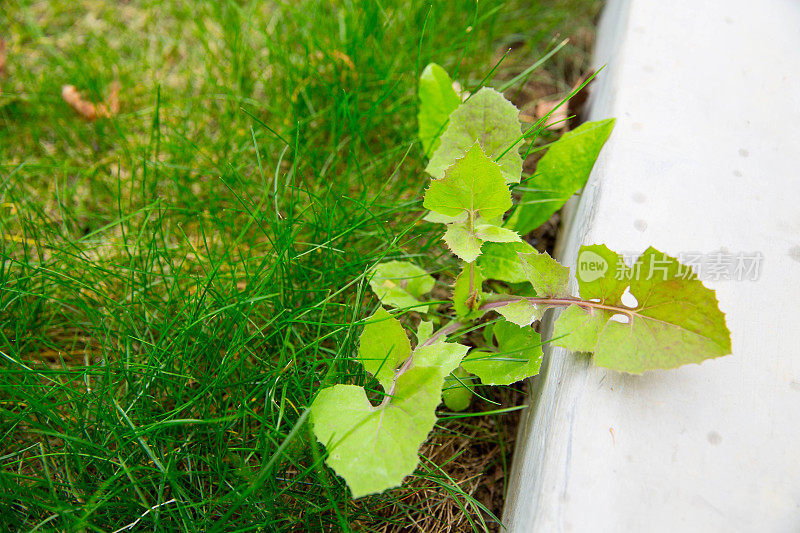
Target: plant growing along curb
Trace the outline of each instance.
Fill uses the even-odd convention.
[[[730,335],[714,292],[703,286],[690,269],[651,247],[631,266],[602,244],[581,247],[577,273],[578,296],[569,292],[570,269],[525,243],[520,236],[547,220],[583,184],[611,130],[614,120],[587,123],[550,145],[511,216],[503,217],[513,206],[510,184],[520,183],[523,163],[518,148],[520,142],[539,131],[547,116],[523,135],[516,108],[497,91],[483,87],[462,103],[443,68],[429,64],[420,80],[420,137],[426,152],[434,151],[426,170],[433,177],[423,199],[428,221],[445,224],[444,242],[465,263],[453,286],[453,319],[434,333],[432,321],[422,320],[416,330],[416,344],[413,349],[402,323],[382,307],[368,320],[361,335],[358,359],[384,390],[382,401],[374,406],[361,385],[337,385],[320,390],[310,409],[314,434],[328,448],[327,464],[346,480],[355,498],[398,486],[418,465],[418,451],[436,423],[436,409],[443,399],[451,410],[467,408],[475,376],[485,385],[507,385],[538,374],[543,354],[540,334],[531,327],[549,309],[562,308],[549,343],[593,355],[594,364],[618,371],[637,374],[654,369],[669,369],[730,353]],[[384,305],[426,312],[435,306],[422,300],[435,284],[433,278],[417,265],[394,260],[377,266],[371,273],[370,286]],[[485,346],[471,347],[450,340],[488,312],[497,312],[502,319],[483,326]],[[483,292],[485,279],[526,285],[515,294]],[[622,302],[626,293],[637,300],[633,306]]]

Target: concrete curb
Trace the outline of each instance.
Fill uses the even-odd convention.
[[[699,364],[637,376],[609,372],[559,348],[550,349],[542,374],[534,380],[531,405],[523,419],[504,517],[509,532],[611,531],[800,531],[800,167],[800,3],[784,0],[710,2],[639,0],[611,0],[605,9],[597,43],[596,65],[605,67],[592,91],[591,120],[617,116],[617,127],[599,160],[559,246],[560,260],[573,267],[580,244],[603,243],[620,252],[641,253],[649,245],[685,261],[689,254],[701,254],[701,279],[716,291],[732,334],[733,355]],[[719,276],[719,263],[740,262],[742,255],[758,263],[756,276]]]

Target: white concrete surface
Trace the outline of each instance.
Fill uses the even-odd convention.
[[[757,281],[704,281],[716,291],[732,333],[733,355],[695,365],[637,376],[619,374],[589,365],[582,358],[555,348],[534,388],[533,399],[520,434],[504,521],[511,532],[795,532],[800,531],[800,0],[724,1],[610,0],[599,30],[596,65],[608,64],[593,89],[591,119],[617,117],[617,125],[585,191],[561,246],[561,260],[573,265],[580,244],[603,243],[620,252],[641,252],[650,244],[667,253],[726,251],[763,254]]]

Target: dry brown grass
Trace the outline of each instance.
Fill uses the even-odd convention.
[[[509,471],[520,415],[523,411],[519,410],[499,415],[474,417],[452,420],[441,423],[421,450],[422,460],[417,476],[409,479],[403,487],[395,491],[395,503],[379,510],[378,515],[388,518],[379,529],[372,528],[370,523],[353,524],[363,530],[385,533],[396,533],[410,531],[456,533],[484,530],[484,523],[488,531],[500,531],[500,526],[482,507],[501,519],[506,487],[504,472]],[[514,388],[481,387],[477,391],[501,406],[481,400],[475,401],[469,411],[478,412],[521,405],[525,402],[527,385],[520,384]],[[402,517],[398,525],[392,525],[391,517]]]

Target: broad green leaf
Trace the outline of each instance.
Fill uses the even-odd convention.
[[[629,285],[631,277],[631,270],[626,265],[622,256],[612,251],[604,245],[582,246],[578,256],[576,274],[582,299],[596,299],[613,302],[620,302],[623,294]]]
[[[446,224],[457,223],[462,223],[466,221],[468,217],[467,213],[463,212],[457,216],[449,216],[429,211],[423,218],[423,220],[433,223],[442,223]]]
[[[462,363],[462,367],[469,372],[476,374],[485,385],[507,385],[538,374],[540,368],[543,355],[540,335],[529,327],[523,328],[508,322],[497,322],[494,327],[494,333],[498,346],[498,353],[481,352],[473,350]]]
[[[451,376],[448,376],[445,380],[442,395],[443,401],[447,408],[455,412],[459,412],[468,408],[471,402],[474,388],[473,379],[469,373],[460,367],[453,371]]]
[[[584,309],[576,305],[570,305],[560,314],[555,324],[552,343],[573,351],[584,352],[593,352],[597,346],[599,337],[611,317],[615,314],[604,309]]]
[[[577,191],[585,185],[601,149],[610,135],[614,125],[614,118],[583,124],[574,130],[566,133],[548,148],[547,152],[538,162],[534,176],[525,183],[525,187],[531,189],[524,193],[515,211],[506,225],[524,235],[537,228],[545,222]]]
[[[521,300],[493,309],[496,311],[510,322],[522,327],[529,326],[535,321],[541,319],[547,307],[534,305],[526,300]]]
[[[423,206],[427,209],[446,216],[456,217],[466,213],[475,220],[478,215],[485,219],[490,219],[501,215],[511,207],[511,195],[505,183],[499,166],[488,158],[477,142],[472,141],[471,146],[463,157],[454,161],[453,165],[449,167],[442,178],[432,180],[425,194]]]
[[[452,252],[465,262],[472,262],[481,255],[484,242],[508,243],[513,242],[521,242],[519,235],[514,231],[491,224],[479,219],[475,224],[473,230],[462,224],[449,224],[443,238],[445,242]]]
[[[453,299],[454,309],[459,317],[465,319],[474,319],[481,316],[485,313],[478,309],[483,299],[482,284],[484,280],[479,266],[473,265],[472,279],[470,283],[470,265],[465,265],[461,273],[455,281]]]
[[[440,368],[445,376],[449,374],[459,366],[461,361],[468,351],[470,347],[455,343],[448,343],[440,341],[432,344],[418,346],[415,350],[413,356],[414,366],[425,367],[435,367]]]
[[[450,114],[449,124],[441,137],[441,144],[429,161],[426,171],[435,178],[441,178],[445,172],[457,159],[462,157],[468,148],[478,141],[486,154],[500,165],[506,183],[519,183],[522,171],[522,160],[518,149],[519,145],[509,149],[522,135],[518,109],[501,94],[493,89],[484,87]]]
[[[420,306],[422,297],[433,289],[435,281],[427,272],[418,266],[408,262],[400,261],[390,261],[376,266],[371,275],[369,283],[371,288],[382,304],[400,308]]]
[[[511,195],[503,180],[499,167],[485,155],[476,142],[463,158],[459,159],[447,171],[444,178],[432,180],[430,186],[426,192],[423,206],[433,211],[425,219],[448,223],[444,237],[445,243],[458,257],[466,262],[473,262],[480,254],[484,241],[494,241],[507,242],[520,240],[519,236],[513,231],[492,224],[486,221],[498,218],[511,206]]]
[[[418,115],[419,135],[426,156],[430,156],[440,145],[440,138],[448,123],[448,117],[461,103],[461,99],[453,88],[452,81],[447,72],[437,64],[431,62],[422,72],[419,83],[419,111]]]
[[[562,298],[570,297],[568,284],[569,282],[569,268],[565,267],[553,259],[546,253],[533,252],[528,254],[520,255],[523,271],[539,297]]]
[[[481,249],[483,242],[474,233],[469,231],[466,227],[460,224],[449,224],[445,233],[443,239],[450,250],[463,261],[470,263],[474,261],[481,253]]]
[[[433,332],[433,322],[422,320],[419,325],[416,333],[417,339],[417,345],[420,345],[426,342],[431,336]]]
[[[491,344],[494,337],[493,330],[495,322],[489,322],[484,325],[482,333],[482,337],[485,344]]]
[[[586,309],[594,303],[589,301],[580,308],[573,304],[556,320],[553,343],[567,348],[594,353],[594,360],[597,365],[619,371],[638,374],[648,370],[674,368],[679,366],[729,354],[731,350],[730,333],[713,291],[703,286],[694,273],[675,259],[649,247],[631,269],[622,272],[630,277],[627,283],[629,292],[637,301],[636,307],[628,308],[622,304],[621,282],[615,278],[621,274],[609,267],[599,278],[581,283],[581,297],[585,299],[607,296],[600,304],[605,308]],[[603,249],[583,247],[582,252],[588,249],[603,256]],[[617,259],[608,255],[610,261]]]
[[[511,294],[522,297],[535,297],[537,296],[536,292],[531,284],[527,280],[523,283],[506,283],[509,287]]]
[[[348,483],[354,499],[400,485],[405,477],[412,474],[418,462],[418,451],[436,422],[435,409],[440,404],[444,377],[439,368],[412,368],[398,377],[395,389],[390,401],[384,405],[372,406],[362,387],[351,385],[338,385],[324,389],[318,394],[311,407],[312,428],[318,440],[325,444],[328,453],[327,464]]]
[[[383,304],[398,307],[412,307],[421,305],[421,297],[431,291],[435,282],[434,278],[421,268],[409,262],[397,261],[392,261],[380,264],[374,269],[370,279],[370,286]]]
[[[394,318],[383,308],[379,308],[364,327],[360,340],[358,357],[365,369],[373,375],[378,380],[385,390],[389,389],[393,380],[397,366],[411,356],[411,348],[409,340],[400,322]]]
[[[487,279],[493,279],[513,283],[519,283],[527,281],[519,255],[521,253],[530,253],[536,250],[526,242],[515,242],[513,243],[486,243],[481,250],[481,254],[478,258],[478,263]]]
[[[521,238],[515,231],[488,223],[481,223],[475,225],[475,233],[476,237],[483,241],[501,243],[522,242]]]

